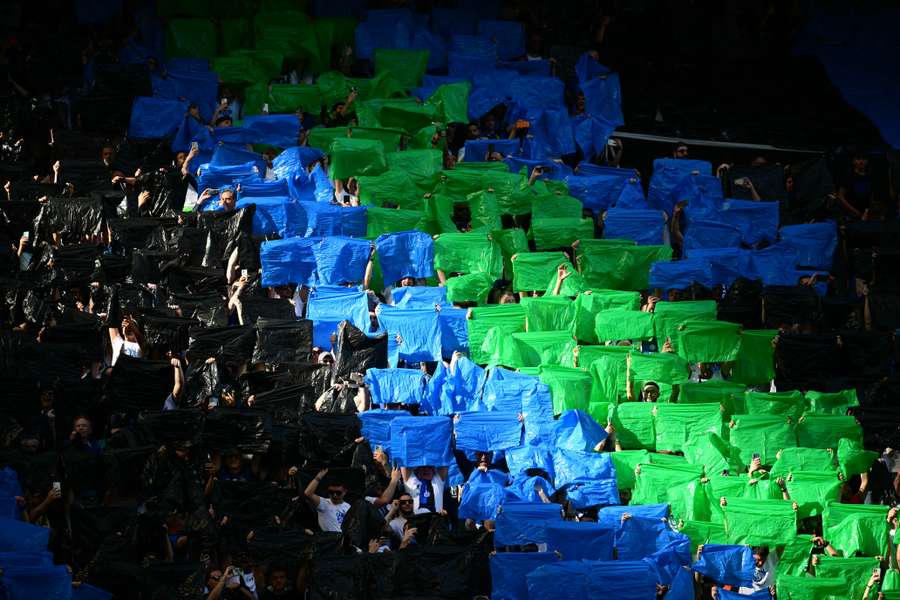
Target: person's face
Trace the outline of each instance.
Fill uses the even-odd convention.
[[[674,153],[674,158],[685,159],[689,157],[689,151],[687,146],[678,146]]]
[[[576,100],[576,109],[579,111],[584,111],[585,109],[586,102],[584,94],[578,93]]]
[[[410,277],[405,277],[400,280],[400,286],[403,287],[410,287],[415,285],[415,281],[414,278]]]
[[[788,176],[785,181],[785,190],[788,192],[793,192],[794,190],[794,179],[792,176]]]
[[[271,575],[270,579],[270,583],[274,591],[279,592],[286,590],[288,580],[287,575],[284,571],[274,571]]]
[[[232,127],[232,120],[230,119],[225,119],[219,123],[218,126],[222,128],[227,127]]]
[[[114,158],[115,153],[113,147],[104,147],[101,152],[101,158],[105,165],[109,165]]]
[[[340,504],[343,500],[345,493],[345,489],[341,486],[330,486],[327,493],[331,501],[335,504]]]
[[[504,293],[499,300],[499,304],[511,304],[515,303],[515,298],[512,294],[508,293]]]
[[[194,105],[189,107],[189,114],[193,117],[198,119],[200,115],[198,106]]]
[[[652,402],[657,402],[659,398],[660,394],[659,389],[655,386],[646,386],[644,389],[644,393],[645,401]]]
[[[92,428],[90,421],[84,418],[75,420],[74,428],[77,433],[82,437],[87,437],[91,434]]]
[[[401,512],[405,515],[410,515],[413,511],[413,500],[411,496],[407,494],[405,494],[400,497],[399,502],[399,508]]]
[[[230,210],[234,209],[235,205],[235,197],[233,191],[225,191],[221,193],[220,198],[222,205],[226,210]]]
[[[467,131],[468,139],[474,139],[478,138],[480,134],[479,127],[474,124],[469,124]]]
[[[30,453],[37,453],[40,447],[40,443],[38,439],[34,438],[26,438],[21,441],[21,448],[23,452]]]
[[[860,173],[865,171],[867,167],[868,161],[865,157],[855,157],[852,162],[853,170]]]
[[[226,469],[231,472],[237,472],[240,470],[242,461],[241,457],[238,455],[229,455],[225,460]]]
[[[478,466],[489,466],[490,463],[489,458],[487,453],[482,452],[478,452],[477,454]]]
[[[46,391],[41,392],[40,401],[42,409],[47,410],[53,408],[54,402],[54,393],[51,391],[44,390]]]
[[[189,455],[189,450],[186,448],[176,448],[175,453],[176,457],[180,460],[184,461],[188,459]]]
[[[183,165],[186,158],[186,153],[184,152],[178,152],[175,157],[175,165],[178,169],[179,168]]]
[[[485,129],[489,131],[493,131],[496,127],[496,122],[493,116],[491,115],[484,118],[484,125]]]
[[[212,588],[216,586],[220,580],[223,574],[221,570],[216,569],[211,571],[208,577],[207,582],[207,587]]]
[[[762,568],[765,562],[765,560],[762,555],[758,553],[754,553],[753,556],[755,563],[757,568]]]

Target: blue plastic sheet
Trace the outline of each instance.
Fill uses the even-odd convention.
[[[374,241],[385,284],[392,285],[404,277],[425,278],[433,276],[434,246],[432,238],[426,233],[419,231],[404,231],[383,234]]]
[[[602,153],[616,126],[601,116],[586,113],[571,117],[571,124],[576,142],[585,157],[589,158]]]
[[[440,70],[446,67],[447,63],[447,45],[444,39],[423,27],[418,27],[414,32],[410,44],[410,49],[417,50],[427,50],[429,53],[427,67],[428,70]]]
[[[451,450],[452,422],[450,418],[437,416],[418,416],[414,417],[400,417],[391,421],[391,436],[390,445],[394,454],[393,458],[402,466],[408,467],[427,466],[433,466],[437,467],[450,465],[454,460]]]
[[[394,306],[405,308],[434,308],[435,304],[444,307],[449,307],[446,297],[446,287],[424,286],[405,286],[393,288],[391,292],[391,296]]]
[[[209,165],[219,167],[243,165],[251,163],[258,168],[258,174],[262,177],[266,172],[267,166],[264,158],[259,154],[231,146],[226,144],[223,144],[216,147]]]
[[[598,523],[565,521],[557,523],[551,523],[547,528],[547,538],[548,550],[559,552],[563,560],[592,560],[602,561],[613,560],[614,538],[615,531]]]
[[[430,415],[435,415],[442,414],[442,390],[450,372],[443,362],[438,362],[434,372],[427,380],[423,397],[420,407],[420,413],[426,413]]]
[[[166,99],[151,97],[135,97],[133,102],[128,133],[130,137],[139,138],[162,138],[174,135],[183,121],[187,106],[184,101]]]
[[[527,575],[544,565],[557,562],[559,558],[552,552],[501,552],[491,554],[490,559],[492,594],[492,600],[529,600],[527,581]]]
[[[711,267],[711,281],[728,285],[732,283],[738,278],[746,275],[748,271],[749,257],[747,251],[740,248],[705,248],[701,249],[690,249],[687,254],[687,259],[696,259],[708,262]],[[651,288],[653,274],[651,269]]]
[[[618,559],[623,560],[639,560],[657,552],[671,540],[671,535],[678,535],[670,530],[666,522],[658,519],[633,516],[623,522],[617,532],[615,540]]]
[[[572,507],[579,510],[598,506],[617,505],[621,503],[616,480],[612,479],[588,480],[577,480],[565,486],[566,497]]]
[[[395,367],[401,359],[409,363],[441,360],[441,337],[438,312],[433,309],[407,309],[381,304],[378,309],[378,321],[388,333],[388,362]]]
[[[273,166],[273,172],[279,177],[287,178],[291,175],[305,170],[312,163],[324,157],[324,152],[320,149],[307,146],[295,146],[284,149],[272,162]]]
[[[355,53],[358,58],[372,60],[376,48],[391,48],[402,49],[409,48],[415,25],[411,12],[404,10],[376,10],[366,12],[366,19],[358,24],[355,31]]]
[[[694,583],[693,575],[689,569],[683,567],[678,569],[671,583],[669,591],[665,594],[668,600],[695,600]]]
[[[321,286],[310,292],[307,305],[307,318],[313,321],[313,345],[325,349],[331,348],[331,334],[337,334],[339,325],[342,321],[346,320],[362,331],[369,331],[370,325],[368,306],[368,298],[366,292],[352,288],[332,287],[325,288]]]
[[[663,235],[665,227],[665,218],[661,211],[650,209],[634,209],[612,208],[607,211],[604,223],[604,238],[633,240],[640,245],[660,245],[664,242]]]
[[[683,159],[672,159],[664,158],[654,160],[653,167],[653,172],[648,190],[647,201],[650,206],[665,211],[671,216],[675,204],[678,200],[677,191],[685,178],[690,176],[695,171],[700,175],[712,175],[712,164],[706,161]]]
[[[518,412],[466,412],[460,413],[455,421],[456,449],[470,451],[495,451],[518,447],[522,442],[522,424],[518,419]]]
[[[47,544],[49,539],[50,529],[33,525],[12,519],[0,518],[0,552],[11,552],[16,551],[39,552],[47,549]]]
[[[585,208],[591,209],[598,213],[613,206],[630,178],[637,177],[635,171],[628,169],[615,169],[616,172],[588,173],[580,166],[577,175],[569,176],[564,180],[568,186],[570,195],[581,200]]]
[[[637,179],[629,179],[624,186],[615,202],[616,208],[646,208],[648,205],[643,189],[640,183]]]
[[[615,561],[608,561],[586,562],[588,569],[585,579],[585,598],[607,598],[613,591],[617,600],[654,600],[656,596],[656,585],[657,581],[652,567],[644,561],[638,560],[627,560],[620,557]]]
[[[690,257],[675,261],[662,261],[653,263],[650,270],[649,279],[649,289],[658,288],[664,290],[688,288],[694,282],[710,287],[717,283],[726,283],[715,278],[712,265],[707,259]]]
[[[480,409],[478,405],[485,378],[485,373],[483,369],[469,359],[463,356],[457,360],[455,372],[447,374],[445,385],[441,388],[441,413],[446,415]]]
[[[331,236],[364,237],[366,228],[366,207],[347,207],[316,202],[302,202],[301,204],[307,212],[308,224],[308,234],[318,236]]]
[[[174,152],[189,152],[192,140],[201,133],[203,126],[195,119],[191,117],[183,115],[180,121],[177,129],[172,139],[170,149]]]
[[[262,274],[262,286],[268,287],[291,284],[306,284],[311,283],[316,267],[315,257],[312,250],[314,245],[319,242],[319,238],[305,238],[295,237],[286,239],[263,242],[260,249],[260,258]]]
[[[722,204],[722,219],[740,228],[742,233],[742,241],[749,245],[772,241],[776,239],[779,223],[779,202],[762,202],[728,199]]]
[[[749,546],[713,544],[705,544],[697,561],[693,564],[693,569],[720,584],[742,587],[751,587],[754,578],[755,566],[752,550]]]
[[[37,567],[18,567],[4,571],[0,584],[5,594],[4,598],[10,600],[34,600],[39,598],[43,600],[70,600],[72,596],[72,578],[66,566],[39,566]]]
[[[581,82],[581,88],[585,97],[585,111],[590,115],[599,118],[615,127],[625,125],[621,107],[621,89],[618,74],[611,73],[605,76],[600,76]]]
[[[478,36],[496,44],[500,60],[511,60],[519,57],[525,54],[524,39],[524,29],[522,23],[517,21],[480,20],[477,25]]]
[[[238,191],[238,199],[249,197],[284,197],[289,196],[289,189],[286,180],[282,179],[281,180],[253,182],[242,184]]]
[[[534,110],[549,109],[554,109],[564,106],[563,97],[564,85],[560,79],[551,77],[543,77],[530,76],[526,77],[517,77],[512,83],[510,90],[511,97],[518,110],[524,113]]]
[[[749,272],[747,277],[751,279],[759,278],[767,285],[797,285],[799,274],[795,269],[798,254],[796,248],[792,245],[783,242],[772,245],[760,250],[755,250],[748,253],[749,261]]]
[[[112,594],[89,584],[81,583],[78,588],[73,588],[72,595],[72,600],[110,600],[114,597]]]
[[[252,225],[252,234],[259,237],[277,235],[283,238],[287,238],[305,234],[307,227],[306,213],[300,204],[287,197],[257,197],[245,196],[238,200],[235,206],[239,209],[252,205],[256,207],[253,214]]]
[[[602,454],[572,451],[559,448],[555,448],[553,453],[554,469],[554,484],[558,487],[581,480],[615,479],[615,469],[608,454]]]
[[[499,509],[505,497],[504,486],[496,483],[481,483],[477,484],[465,483],[461,497],[458,514],[460,519],[471,519],[477,521],[496,518]]]
[[[828,270],[832,268],[834,255],[837,245],[837,228],[833,221],[826,222],[794,225],[785,226],[781,228],[781,240],[793,246],[797,251],[797,266],[803,266]]]
[[[718,592],[718,600],[772,600],[772,596],[768,589],[761,590],[750,594],[742,594],[737,592],[726,590],[720,588]]]
[[[4,467],[0,472],[0,495],[13,496],[22,496],[23,492],[19,482],[17,473],[9,467]]]
[[[373,409],[357,414],[362,424],[361,433],[369,443],[373,450],[379,445],[390,455],[391,451],[390,442],[390,424],[395,418],[402,417],[411,417],[410,413],[404,410]],[[369,374],[377,369],[368,369],[366,373],[366,379],[369,380]]]
[[[691,208],[701,208],[711,210],[719,209],[724,201],[721,181],[717,177],[710,175],[694,175],[683,178],[676,191],[676,196],[679,201],[687,201]]]
[[[496,547],[545,543],[547,539],[547,528],[550,523],[562,522],[561,508],[560,504],[528,503],[506,502],[497,518],[494,542]]]
[[[371,394],[373,404],[384,405],[391,403],[408,404],[419,404],[423,398],[425,382],[422,371],[418,369],[394,368],[383,369],[368,368],[365,375],[365,380]]]
[[[560,561],[555,563],[544,565],[527,574],[526,578],[529,600],[578,600],[590,598],[604,598],[610,593],[606,589],[606,595],[602,594],[591,596],[587,594],[586,580],[588,576],[589,563],[581,561]],[[564,593],[561,593],[561,585],[564,581]],[[640,600],[653,600],[647,597]],[[619,598],[617,589],[616,599]]]
[[[441,347],[443,358],[447,359],[452,357],[453,352],[458,351],[467,353],[469,349],[468,342],[468,331],[466,321],[467,309],[457,308],[445,308],[440,311],[438,319],[441,333]]]
[[[420,87],[412,89],[412,95],[423,101],[427,100],[441,85],[463,82],[468,80],[458,77],[430,75],[424,75]]]
[[[621,526],[621,517],[625,512],[636,517],[641,517],[655,519],[662,519],[668,517],[669,509],[669,504],[656,504],[651,505],[617,506],[605,507],[600,511],[598,522],[614,529],[618,530]]]
[[[300,120],[296,115],[284,114],[266,115],[248,116],[243,119],[242,126],[253,134],[255,144],[264,144],[284,148],[288,148],[297,146],[302,128]]]
[[[527,476],[523,474],[515,478],[505,489],[505,502],[542,502],[542,498],[535,488],[540,487],[547,496],[552,495],[555,491],[555,489],[549,480],[539,475]]]
[[[53,566],[53,556],[51,552],[46,551],[34,552],[19,551],[15,552],[0,552],[0,566],[4,569],[20,567],[49,566]]]
[[[591,80],[595,78],[608,75],[611,71],[595,59],[588,52],[584,52],[578,59],[575,66],[575,71],[577,79],[581,83]]]
[[[554,448],[588,453],[592,452],[596,445],[608,437],[607,432],[590,415],[580,410],[574,409],[563,412],[554,424],[552,443]]]
[[[525,418],[525,444],[538,444],[549,441],[552,433],[553,413],[552,395],[548,385],[539,381],[534,383],[531,387],[527,389],[522,397],[522,411]]]
[[[522,396],[533,387],[538,378],[530,379],[504,376],[504,373],[512,373],[502,368],[492,368],[485,384],[483,399],[485,405],[489,410],[522,412]]]
[[[336,285],[347,283],[359,283],[363,281],[371,249],[371,241],[339,236],[330,236],[322,239],[320,243],[313,247],[313,251],[316,261],[318,278],[321,283]]]
[[[476,54],[466,53],[450,50],[447,55],[448,59],[448,75],[455,78],[472,79],[476,74],[490,72],[494,70],[496,61],[496,57],[488,54]],[[470,115],[472,110],[473,96],[478,88],[475,86],[470,94],[469,105]],[[476,98],[476,105],[481,106],[487,101]],[[490,110],[496,103],[490,105],[485,111]]]
[[[576,146],[572,122],[567,110],[560,107],[548,107],[535,111],[530,110],[523,116],[530,121],[531,125],[529,132],[531,137],[526,139],[527,144],[541,147],[539,156],[535,156],[533,151],[529,151],[532,158],[541,157],[559,157],[576,152]],[[547,79],[545,78],[524,78],[520,79]]]
[[[505,454],[510,474],[518,478],[522,474],[527,470],[532,469],[542,469],[545,473],[552,478],[554,474],[553,467],[553,457],[547,446],[527,445],[516,448],[506,449]]]
[[[519,141],[515,139],[477,139],[475,140],[467,140],[464,147],[465,151],[465,157],[464,162],[481,162],[486,160],[491,149],[505,157],[513,154],[517,152],[519,148]]]
[[[699,218],[690,218],[684,234],[684,247],[687,252],[696,248],[716,248],[739,247],[742,239],[742,231],[736,226],[722,221]]]

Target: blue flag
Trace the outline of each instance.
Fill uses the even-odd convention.
[[[754,581],[755,565],[752,550],[749,546],[710,544],[704,544],[698,559],[694,564],[693,569],[720,584],[742,587],[750,587]]]
[[[458,415],[455,421],[454,427],[456,438],[456,448],[465,451],[493,451],[504,450],[519,446],[522,441],[522,425],[518,418],[518,412],[463,412]]]
[[[405,231],[383,234],[376,239],[375,244],[385,284],[392,285],[404,277],[425,278],[433,276],[434,248],[433,239],[426,233],[419,231]]]
[[[414,417],[400,417],[391,421],[391,438],[390,443],[393,453],[393,458],[402,466],[406,467],[429,466],[437,467],[450,465],[454,460],[451,450],[452,422],[448,417],[434,416],[429,417],[418,416]]]
[[[419,404],[423,397],[425,382],[422,371],[418,369],[406,369],[390,368],[386,369],[370,368],[366,370],[365,379],[372,397],[372,403],[383,406],[390,403],[405,404]]]

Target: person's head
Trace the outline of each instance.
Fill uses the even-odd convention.
[[[415,468],[414,473],[419,480],[426,481],[430,480],[434,477],[435,471],[434,467],[430,466],[422,466]]]
[[[673,153],[673,157],[677,159],[685,159],[689,158],[689,149],[686,143],[679,142],[674,146]]]
[[[792,173],[788,173],[785,177],[785,191],[789,193],[793,192],[795,183],[794,177]]]
[[[516,303],[516,297],[514,293],[510,291],[504,291],[500,296],[498,300],[498,304],[512,304]]]
[[[241,470],[243,461],[240,451],[236,449],[231,449],[226,451],[223,457],[223,463],[227,471],[231,473],[237,473]]]
[[[579,91],[576,96],[575,105],[575,113],[580,114],[584,112],[586,107],[586,100],[585,96],[583,92]]]
[[[413,513],[414,502],[412,496],[408,493],[402,493],[398,500],[399,509],[401,514],[406,517],[412,515]]]
[[[178,151],[175,156],[174,163],[175,167],[180,169],[184,164],[185,160],[187,156],[187,153],[182,151]]]
[[[344,498],[346,493],[346,487],[342,484],[335,483],[330,485],[329,485],[326,492],[328,497],[333,504],[340,504],[344,502]]]
[[[488,132],[492,132],[496,130],[496,119],[493,114],[489,112],[481,118],[482,125],[481,130]]]
[[[319,355],[318,359],[318,363],[330,365],[334,364],[334,355],[330,352],[324,352]]]
[[[101,150],[101,159],[105,166],[110,166],[115,158],[115,150],[112,145],[104,145]]]
[[[40,404],[42,410],[49,410],[53,408],[55,400],[55,393],[53,389],[49,388],[43,388],[40,393]]]
[[[174,453],[176,457],[180,460],[184,461],[188,460],[190,452],[190,443],[186,441],[181,441],[174,444]]]
[[[222,190],[219,195],[220,201],[223,209],[228,210],[233,210],[235,207],[236,198],[235,197],[235,193],[232,189],[228,188]]]
[[[651,381],[644,384],[642,388],[642,397],[643,401],[648,402],[658,402],[660,395],[660,389],[658,384]]]
[[[273,566],[269,572],[269,585],[271,586],[272,590],[279,593],[285,591],[288,587],[288,572],[286,568],[279,566]]]
[[[92,424],[90,419],[86,416],[81,415],[75,418],[73,426],[74,431],[82,438],[89,438],[92,432]]]
[[[480,137],[480,131],[478,123],[472,120],[467,127],[466,138],[470,140],[476,139]]]
[[[489,467],[491,463],[491,453],[487,452],[477,451],[476,454],[477,465],[480,467],[482,466]]]
[[[752,548],[753,557],[757,568],[762,568],[766,561],[768,557],[769,551],[766,546],[758,546]]]
[[[226,116],[221,116],[216,119],[215,123],[215,127],[231,127],[233,122],[230,116],[224,115]]]
[[[24,452],[30,454],[37,453],[41,447],[40,438],[32,432],[24,432],[20,438],[20,449]]]
[[[399,284],[400,287],[408,287],[415,286],[415,278],[411,277],[404,277],[400,279]]]
[[[199,106],[195,103],[190,103],[188,109],[189,115],[196,119],[200,119],[200,113]]]
[[[850,155],[852,168],[855,173],[862,174],[866,171],[868,163],[868,158],[864,152],[856,148]]]
[[[206,578],[206,587],[210,589],[214,588],[219,582],[223,574],[222,570],[216,567],[212,567],[209,571]]]

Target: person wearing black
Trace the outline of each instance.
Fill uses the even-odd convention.
[[[864,220],[868,217],[867,212],[869,210],[872,196],[872,184],[868,170],[868,159],[863,152],[856,150],[851,155],[851,170],[848,176],[838,185],[837,196],[841,208],[845,216],[851,220]]]

